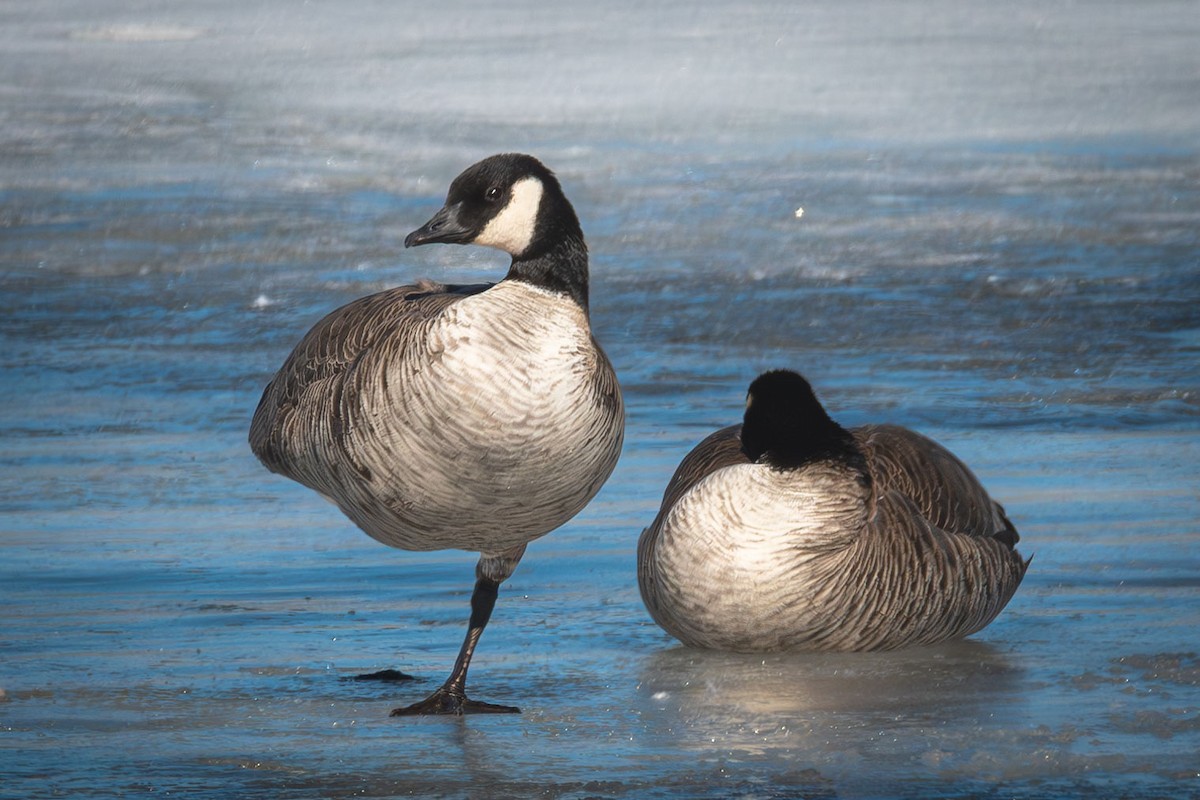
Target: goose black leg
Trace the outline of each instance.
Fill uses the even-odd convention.
[[[508,713],[521,713],[518,707],[494,704],[469,699],[465,692],[467,672],[476,646],[489,620],[498,595],[499,581],[481,575],[477,580],[471,599],[471,612],[468,631],[450,676],[443,685],[426,699],[410,706],[393,709],[390,716],[449,714],[455,715],[487,713],[491,714]]]

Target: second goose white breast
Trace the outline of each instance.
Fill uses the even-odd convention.
[[[866,515],[867,492],[847,491],[847,471],[827,465],[812,465],[801,477],[754,463],[723,468],[701,479],[668,513],[652,556],[661,584],[658,591],[670,597],[670,607],[687,611],[674,614],[677,624],[690,627],[696,639],[705,640],[719,631],[738,631],[749,641],[769,637],[780,628],[778,615],[786,610],[793,614],[807,606],[819,581],[815,573],[837,562],[837,552],[846,548],[862,528]],[[721,639],[718,646],[738,650],[737,636],[732,640]]]

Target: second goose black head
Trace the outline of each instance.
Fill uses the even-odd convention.
[[[571,295],[586,311],[588,281],[587,250],[578,218],[553,172],[533,156],[509,153],[491,156],[467,168],[451,184],[443,207],[427,222],[405,238],[405,247],[436,243],[473,244],[495,248],[512,255],[513,261],[508,277]]]
[[[751,461],[768,464],[779,469],[792,469],[814,461],[829,458],[858,462],[861,457],[851,435],[828,415],[807,380],[797,373],[789,370],[774,370],[762,374],[752,382],[749,388],[741,435],[743,451]]]

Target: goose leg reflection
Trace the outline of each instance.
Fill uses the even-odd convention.
[[[406,707],[397,708],[391,711],[391,716],[450,714],[454,715],[488,713],[521,713],[517,707],[472,700],[466,696],[465,687],[468,669],[476,646],[489,620],[496,601],[500,582],[481,575],[477,580],[471,599],[471,614],[467,633],[450,676],[443,685],[426,699]]]

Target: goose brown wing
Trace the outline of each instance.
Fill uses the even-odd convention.
[[[853,433],[869,464],[878,497],[895,490],[910,499],[919,513],[935,527],[947,532],[975,537],[995,538],[1011,547],[1020,539],[1000,505],[994,502],[969,468],[948,450],[929,438],[901,426],[880,425],[855,428]]]
[[[847,580],[856,580],[859,585],[847,587],[846,595],[872,599],[855,607],[861,612],[856,620],[845,620],[846,630],[857,637],[849,649],[875,649],[935,643],[972,634],[989,624],[1007,604],[1022,581],[1028,564],[1015,550],[996,537],[971,536],[946,531],[930,524],[912,499],[899,491],[893,490],[879,496],[876,516],[871,522],[871,534],[856,541],[852,559],[862,569],[846,570]]]
[[[488,289],[491,285],[451,286],[425,281],[416,284],[397,287],[352,301],[323,317],[299,342],[264,391],[251,423],[249,439],[253,452],[271,470],[317,489],[305,470],[306,454],[340,438],[341,396],[348,375],[363,354],[381,345],[401,350],[420,334],[421,323],[438,315],[453,302]]]

